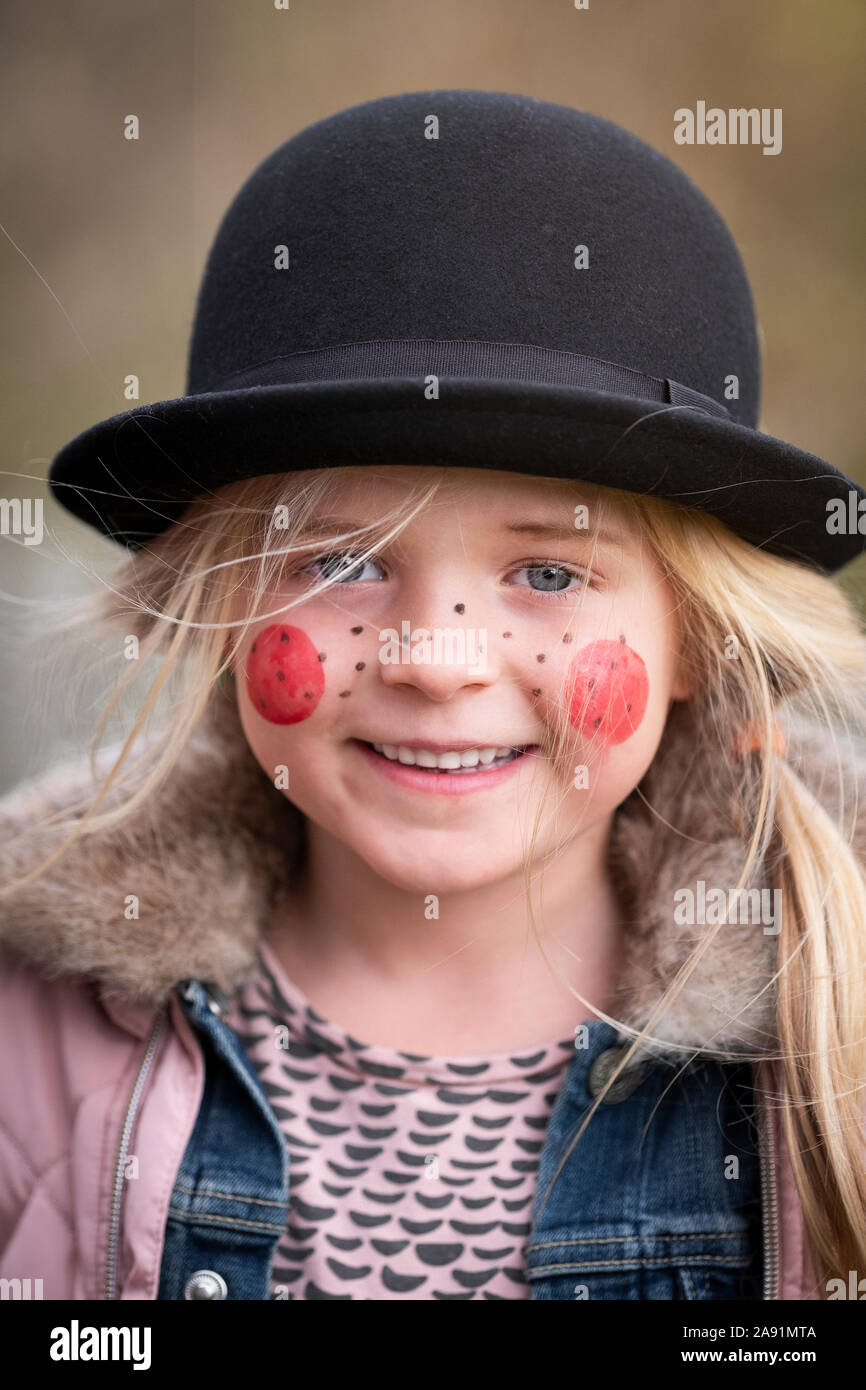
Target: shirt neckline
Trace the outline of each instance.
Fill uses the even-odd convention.
[[[477,1086],[488,1087],[492,1082],[537,1081],[548,1072],[553,1076],[565,1067],[575,1052],[573,1036],[533,1046],[489,1052],[448,1055],[411,1053],[382,1044],[370,1043],[357,1039],[339,1023],[325,1018],[316,1011],[307,996],[289,976],[267,940],[261,938],[258,945],[260,979],[275,1019],[289,1027],[290,1042],[315,1051],[328,1051],[333,1063],[353,1072],[386,1081],[390,1073],[395,1083],[423,1083],[456,1089]],[[587,1026],[600,1025],[599,1020],[590,1020]],[[290,1045],[287,1061],[292,1055]]]

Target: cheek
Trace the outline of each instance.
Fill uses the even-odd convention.
[[[313,714],[323,694],[325,685],[324,671],[316,648],[302,628],[276,623],[260,633],[251,647],[246,666],[247,689],[251,702],[259,715],[273,724],[285,725],[300,722]]]
[[[591,643],[577,652],[569,667],[568,721],[584,736],[595,739],[606,747],[622,743],[634,734],[642,721],[649,697],[649,681],[646,667],[641,657],[623,642],[602,640]]]

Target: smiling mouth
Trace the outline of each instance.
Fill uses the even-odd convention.
[[[424,771],[450,776],[473,775],[498,769],[522,757],[534,749],[536,745],[516,746],[491,746],[449,751],[439,753],[421,748],[410,748],[404,745],[381,744],[358,740],[366,747],[385,760],[407,766],[414,766]]]

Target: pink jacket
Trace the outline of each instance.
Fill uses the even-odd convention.
[[[64,1300],[104,1298],[110,1269],[115,1268],[117,1298],[155,1299],[169,1200],[200,1104],[204,1073],[201,1053],[173,990],[180,979],[199,977],[230,993],[252,970],[256,937],[291,877],[295,855],[303,851],[303,818],[262,773],[246,746],[231,696],[219,693],[167,782],[118,829],[83,838],[43,876],[0,907],[3,965],[0,969],[0,1278],[22,1281],[20,1295]],[[611,838],[611,867],[635,915],[622,970],[622,1021],[639,1029],[694,943],[673,920],[674,892],[703,878],[708,888],[735,886],[742,858],[717,766],[702,766],[686,721],[674,711],[654,766],[640,788],[661,818],[648,815],[642,798],[630,797],[617,812]],[[749,923],[724,927],[724,951],[709,952],[675,1003],[653,1029],[655,1051],[714,1037],[706,1052],[764,1048],[775,1037],[772,988],[750,1005],[775,970],[775,938]],[[779,1064],[769,1057],[757,1065],[758,1092],[765,1097],[766,1174],[764,1212],[770,1296],[796,1300],[819,1297],[804,1252],[802,1213],[773,1098],[779,1091]],[[90,785],[87,759],[49,771],[0,800],[0,857],[4,881],[41,861],[57,837],[39,823],[52,810],[72,807]],[[789,739],[789,758],[817,796],[833,807],[834,779],[826,736],[803,725]],[[860,788],[855,849],[866,856],[866,759],[859,754],[846,789]],[[128,1122],[135,1169],[118,1173],[118,1152]],[[139,917],[128,916],[130,895],[137,897]]]

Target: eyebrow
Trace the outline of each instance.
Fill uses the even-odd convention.
[[[334,516],[325,516],[311,519],[300,527],[297,533],[298,537],[306,535],[314,536],[323,535],[332,531],[341,532],[353,532],[373,526],[376,522],[366,522],[362,523],[355,519],[342,518]]]
[[[596,540],[603,543],[623,545],[623,536],[600,527],[589,529],[575,528],[573,524],[558,523],[522,522],[509,524],[503,528],[508,534],[523,535],[533,535],[547,538]],[[376,523],[359,523],[357,519],[352,519],[329,516],[311,520],[300,529],[298,536],[317,536],[331,531],[352,532]]]
[[[622,545],[623,537],[601,527],[590,529],[575,528],[574,525],[527,522],[511,524],[506,528],[508,532],[516,534],[528,534],[561,539],[573,538],[589,539],[613,544]]]

